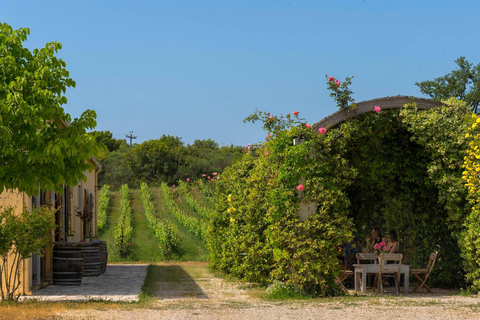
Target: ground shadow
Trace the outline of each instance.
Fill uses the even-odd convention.
[[[176,265],[150,265],[148,269],[146,283],[150,283],[149,295],[153,296],[159,299],[197,298],[202,299],[208,299],[207,295],[192,277],[186,272],[182,266]]]
[[[52,285],[42,288],[34,292],[34,297],[39,297],[56,296],[60,299],[69,299],[76,297],[88,296],[94,298],[111,300],[131,300],[138,297],[141,293],[147,271],[147,265],[110,265],[109,263],[105,273],[98,276],[88,277],[82,277],[81,285],[75,286]]]

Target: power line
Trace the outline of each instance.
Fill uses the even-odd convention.
[[[127,134],[126,137],[130,139],[130,146],[132,146],[132,139],[137,139],[137,136],[133,136],[133,131],[130,131],[130,135]]]

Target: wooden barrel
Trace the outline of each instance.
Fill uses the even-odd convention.
[[[81,283],[83,271],[83,253],[81,247],[73,246],[54,246],[53,251],[53,284],[58,285],[64,285],[69,286],[80,285]]]
[[[84,267],[83,272],[83,276],[96,276],[100,275],[101,260],[100,253],[100,248],[97,244],[89,244],[82,247],[83,255],[83,263]]]
[[[108,256],[107,247],[106,241],[96,240],[91,242],[99,246],[100,250],[100,259],[101,263],[100,272],[101,274],[105,273],[107,265],[108,260]]]

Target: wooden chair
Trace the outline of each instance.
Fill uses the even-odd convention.
[[[372,264],[377,264],[378,262],[378,257],[376,253],[357,253],[356,256],[357,264],[363,264],[367,263]],[[375,275],[374,285],[376,283],[377,275],[376,273],[370,273],[368,274]],[[360,273],[359,278],[360,283],[362,282],[362,278]]]
[[[340,287],[344,292],[348,293],[348,290],[343,283],[343,282],[351,276],[353,275],[353,271],[351,270],[342,270],[340,274],[335,279],[335,281]]]
[[[365,263],[363,262],[374,263],[378,263],[378,257],[376,253],[357,253],[356,255],[357,263],[360,264]]]
[[[429,292],[431,292],[430,289],[426,283],[435,264],[438,252],[432,252],[429,258],[429,261],[426,268],[424,269],[410,269],[410,273],[414,275],[420,282],[413,291],[414,293],[417,289],[421,289],[423,287]]]
[[[377,288],[380,293],[383,293],[383,281],[384,277],[394,278],[395,282],[396,292],[398,295],[400,292],[400,284],[401,264],[403,256],[402,254],[390,254],[386,253],[380,255],[379,270],[377,276]],[[386,263],[391,261],[391,264]]]

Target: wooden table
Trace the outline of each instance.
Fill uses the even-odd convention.
[[[371,274],[378,273],[379,269],[379,264],[354,264],[354,274],[355,290],[359,292],[359,276],[361,273],[362,277],[361,291],[366,293],[367,279],[367,274]],[[410,265],[403,265],[402,263],[401,270],[401,274],[404,274],[404,293],[409,293],[409,271]]]

